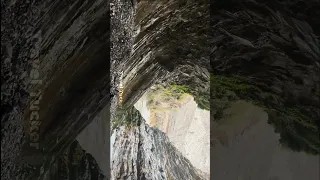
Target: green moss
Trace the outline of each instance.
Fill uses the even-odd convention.
[[[297,152],[303,151],[307,153],[315,155],[320,153],[320,146],[319,133],[317,127],[313,124],[307,119],[303,119],[303,117],[296,108],[292,109],[293,108],[287,108],[277,111],[273,111],[269,110],[268,115],[269,115],[268,122],[270,124],[275,128],[275,132],[280,134],[280,143],[285,147]]]
[[[185,94],[189,94],[193,96],[199,108],[207,110],[210,110],[210,99],[208,91],[206,94],[202,93],[202,94],[194,90],[196,88],[192,88],[191,86],[172,84],[169,85],[165,87],[157,87],[159,88],[155,91],[149,94],[149,99],[152,100],[157,96],[155,94],[163,93],[165,96],[169,96],[178,100],[183,100],[185,96]]]
[[[77,147],[72,155],[73,157],[72,165],[73,164],[74,165],[79,164],[79,163],[82,159],[82,158],[84,155],[84,153],[82,149],[78,147]]]
[[[170,85],[166,87],[161,86],[157,86],[155,90],[149,92],[148,95],[148,99],[149,101],[153,101],[157,99],[161,99],[165,100],[166,99],[168,100],[174,98],[172,99],[182,100],[185,94],[189,92],[188,91],[187,87],[178,85]]]
[[[160,128],[159,124],[157,124],[153,127],[156,129],[160,129]]]
[[[138,110],[135,109],[134,106],[128,106],[130,107],[122,106],[116,110],[116,118],[112,121],[111,125],[112,129],[114,129],[121,126],[126,126],[124,127],[130,128],[134,127],[138,125],[140,120],[141,120],[141,116]]]
[[[186,93],[190,92],[189,88],[187,86],[179,85],[172,84],[171,86],[170,84],[168,88],[172,90],[170,91],[174,91],[180,93]]]
[[[319,131],[316,118],[309,116],[306,112],[307,107],[301,107],[297,105],[293,106],[284,105],[279,102],[280,97],[266,90],[262,90],[258,84],[253,84],[256,82],[251,82],[249,78],[234,75],[234,76],[215,75],[211,74],[210,80],[211,84],[211,101],[213,105],[215,113],[214,116],[215,120],[219,120],[223,115],[223,110],[227,108],[230,103],[238,99],[242,99],[264,108],[269,115],[268,122],[270,124],[275,128],[275,132],[280,133],[280,143],[285,147],[289,148],[294,151],[303,151],[312,154],[320,154],[320,148]]]
[[[262,92],[258,87],[249,83],[248,80],[242,77],[238,76],[222,76],[218,75],[214,76],[212,73],[210,79],[211,84],[211,88],[214,90],[213,97],[216,97],[221,98],[233,94],[230,92],[235,92],[238,97],[251,97],[250,93],[254,94],[258,92]],[[233,98],[235,97],[231,97],[229,98]]]
[[[210,98],[204,96],[198,95],[200,96],[196,96],[195,100],[197,103],[199,107],[199,108],[204,109],[210,111],[210,102],[209,100]]]
[[[192,90],[196,88],[187,87],[189,86],[177,85],[170,85],[169,87],[175,91],[179,92],[180,93],[186,93],[191,95],[195,98],[194,99],[198,105],[199,108],[204,109],[209,111],[210,109],[210,103],[209,98],[210,100],[209,93],[203,94],[205,93],[200,93]]]

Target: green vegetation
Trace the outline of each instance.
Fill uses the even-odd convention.
[[[174,91],[176,91],[182,93],[186,93],[191,95],[195,98],[194,99],[198,105],[199,108],[204,109],[209,111],[210,110],[209,93],[207,92],[202,94],[195,88],[190,87],[181,85],[171,85],[168,87]]]
[[[118,107],[116,113],[114,121],[113,119],[111,124],[112,130],[113,130],[118,127],[123,126],[130,128],[134,127],[140,124],[141,116],[138,110],[135,109],[134,106],[129,106],[131,107],[122,106],[124,107]]]
[[[205,96],[199,95],[197,96],[195,96],[195,100],[197,103],[199,108],[204,109],[210,111],[210,104],[209,100],[210,98]]]
[[[258,87],[249,83],[246,79],[239,76],[233,76],[229,77],[225,76],[214,76],[212,73],[210,78],[211,84],[211,88],[213,93],[213,97],[220,98],[226,97],[231,101],[235,100],[239,98],[250,98],[252,101],[252,96],[249,94],[255,94],[258,92],[262,92]]]
[[[175,85],[171,85],[166,87],[160,86],[156,86],[154,90],[149,91],[148,96],[148,104],[149,108],[153,110],[160,111],[171,109],[175,109],[171,107],[164,108],[166,107],[159,107],[159,101],[168,102],[169,102],[172,104],[177,103],[183,101],[187,94],[188,90],[185,86]]]
[[[277,99],[281,99],[281,97],[277,97],[277,95],[261,89],[259,85],[250,82],[249,78],[246,78],[238,76],[231,76],[215,75],[211,74],[211,101],[212,111],[214,111],[214,117],[216,121],[220,120],[223,116],[223,111],[228,108],[231,102],[240,99],[246,100],[265,109],[269,116],[268,121],[275,129],[275,133],[280,133],[280,142],[283,146],[295,151],[303,151],[310,154],[319,154],[320,152],[319,130],[317,126],[317,121],[315,117],[310,117],[306,112],[307,107],[291,106],[287,106],[278,103]]]
[[[148,98],[153,101],[156,96],[158,97],[160,96],[171,97],[177,99],[182,99],[184,94],[187,93],[188,93],[188,88],[186,86],[176,85],[170,85],[166,87],[161,86],[157,86],[156,89],[149,93],[149,97]]]
[[[169,89],[173,89],[171,90],[181,93],[186,93],[191,95],[195,98],[194,99],[198,105],[199,108],[207,110],[210,110],[209,94],[208,92],[204,93],[201,93],[195,88],[190,87],[182,85],[171,85],[170,84]]]
[[[268,109],[268,113],[269,117],[268,119],[268,123],[274,126],[276,133],[280,133],[280,143],[285,147],[297,152],[303,151],[307,153],[315,155],[320,153],[320,146],[319,131],[316,125],[316,121],[310,121],[309,118],[304,116],[298,108],[283,108],[277,111]]]
[[[153,126],[153,128],[157,129],[161,129],[160,128],[159,124],[155,124],[157,125]]]
[[[156,99],[159,99],[167,101],[176,101],[174,100],[183,101],[184,99],[186,94],[189,94],[193,96],[199,108],[207,110],[210,110],[209,93],[203,94],[198,93],[192,88],[188,86],[184,85],[171,84],[165,87],[161,86],[157,86],[156,89],[150,92],[148,98],[150,101],[149,107],[156,109],[156,104],[154,104]]]
[[[268,92],[262,91],[257,84],[253,84],[247,79],[243,77],[235,75],[233,76],[213,75],[212,73],[210,78],[211,84],[211,101],[212,111],[214,111],[214,117],[217,122],[223,117],[223,111],[230,106],[231,103],[241,99],[248,101],[255,105],[265,108],[269,108],[274,105],[270,105],[274,99],[272,94]]]
[[[231,103],[231,102],[235,101],[239,99],[236,95],[232,90],[232,88],[237,85],[236,84],[230,82],[235,82],[235,81],[229,78],[219,78],[219,76],[215,77],[214,77],[212,73],[210,77],[210,81],[211,101],[211,107],[212,107],[211,111],[213,111],[215,121],[220,121],[223,116],[223,111],[229,107]],[[230,81],[225,81],[226,79]],[[236,88],[234,89],[238,89],[240,88]]]
[[[76,146],[75,150],[74,148],[74,153],[70,154],[72,155],[72,165],[76,165],[79,164],[85,154],[82,149],[78,146]]]

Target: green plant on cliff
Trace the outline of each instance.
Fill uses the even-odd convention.
[[[274,126],[276,133],[280,133],[280,143],[285,147],[290,149],[294,151],[303,151],[310,154],[315,154],[313,155],[319,154],[320,146],[319,131],[315,121],[310,119],[302,114],[298,108],[283,108],[278,111],[268,109],[268,113],[269,117],[268,119],[268,123]]]
[[[209,93],[205,94],[200,93],[197,91],[193,89],[196,89],[192,87],[192,85],[187,86],[185,85],[179,85],[171,84],[173,85],[169,85],[169,89],[173,89],[171,90],[184,94],[182,93],[186,93],[191,95],[195,98],[194,99],[198,105],[199,108],[207,110],[210,110]]]
[[[154,89],[149,91],[148,94],[148,106],[150,109],[157,110],[166,110],[170,107],[167,108],[159,107],[159,100],[161,103],[161,101],[174,104],[183,100],[187,92],[187,88],[185,86],[175,85],[171,85],[166,87],[158,85],[154,87]]]
[[[199,108],[204,109],[209,111],[210,109],[210,103],[209,99],[211,98],[205,96],[199,95],[195,97],[195,101],[196,101],[199,107]]]
[[[72,153],[73,159],[72,164],[75,165],[79,164],[79,163],[82,159],[82,158],[84,155],[84,153],[81,148],[76,148],[74,151],[73,155]]]
[[[169,100],[172,99],[170,100],[176,99],[174,100],[182,101],[185,97],[186,94],[189,94],[193,96],[199,108],[207,110],[210,110],[209,93],[203,94],[200,93],[193,89],[191,85],[188,86],[186,85],[170,84],[166,86],[156,86],[155,90],[149,92],[148,99],[149,97],[150,103],[151,101],[150,107],[155,107],[156,105],[151,103],[154,103],[155,103],[155,99]]]
[[[139,111],[134,108],[136,107],[132,106],[128,106],[130,107],[124,106],[119,106],[116,111],[115,117],[112,121],[111,124],[112,130],[113,130],[118,127],[124,126],[128,128],[131,128],[136,126],[140,124],[141,117]]]
[[[280,138],[279,142],[284,146],[294,151],[303,151],[310,154],[320,154],[319,128],[317,126],[317,120],[315,117],[311,117],[305,112],[305,108],[294,105],[289,106],[287,105],[277,103],[276,99],[281,98],[269,92],[265,91],[257,84],[252,83],[249,78],[238,76],[233,76],[215,75],[211,74],[210,82],[211,80],[211,101],[214,113],[215,120],[219,120],[223,115],[223,111],[234,101],[240,99],[246,100],[265,109],[269,116],[268,121],[275,129],[275,132],[280,134]]]

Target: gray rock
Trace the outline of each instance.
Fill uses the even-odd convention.
[[[6,179],[27,179],[37,175],[40,180],[45,172],[50,169],[50,165],[54,165],[63,153],[70,154],[67,150],[78,134],[109,101],[109,51],[109,40],[109,1],[45,1],[18,1],[10,3],[1,1],[2,30],[1,34],[2,58],[7,60],[1,62],[2,69],[1,74],[2,79],[1,90],[1,128],[1,178]],[[30,133],[30,114],[39,119],[32,126],[32,133]],[[39,149],[30,146],[32,137],[39,145]],[[90,169],[83,169],[83,172],[90,173]],[[27,163],[37,164],[33,167],[26,164]],[[87,165],[91,164],[97,167],[94,163],[84,163]],[[37,81],[43,84],[33,84]],[[61,175],[66,173],[61,171]]]
[[[249,0],[239,1],[226,0],[228,1],[213,1],[211,8],[211,22],[213,39],[212,44],[214,48],[211,58],[211,64],[213,75],[211,83],[212,107],[221,105],[221,101],[213,102],[224,97],[231,99],[236,95],[241,99],[245,99],[265,108],[269,116],[269,121],[281,135],[280,142],[296,151],[305,151],[312,154],[320,154],[319,132],[320,108],[320,80],[319,21],[314,18],[320,15],[318,10],[320,6],[319,1],[300,2],[282,1],[272,0],[267,2],[258,0],[254,1]]]
[[[138,111],[133,107],[131,107],[130,119],[138,124],[129,127],[123,126],[116,129],[114,133],[116,138],[113,147],[111,169],[112,179],[127,179],[133,180],[138,179],[159,180],[182,179],[191,180],[204,179],[192,165],[171,143],[166,135],[159,130],[149,127]]]

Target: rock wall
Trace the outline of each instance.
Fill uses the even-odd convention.
[[[116,129],[115,132],[115,141],[113,145],[112,160],[111,166],[112,170],[111,174],[113,179],[123,179],[134,180],[138,179],[161,180],[167,180],[182,179],[193,180],[204,179],[191,164],[170,142],[167,136],[162,132],[160,130],[154,129],[145,124],[145,120],[141,117],[140,113],[133,107],[131,107],[130,119],[138,124],[128,127],[123,126]]]
[[[79,133],[109,101],[110,82],[109,24],[109,1],[87,1],[83,0],[77,1],[59,1],[43,0],[41,1],[1,1],[1,60],[2,69],[1,74],[2,81],[1,88],[1,134],[1,177],[5,179],[26,179],[31,172],[33,168],[27,169],[24,160],[38,166],[36,174],[40,173],[39,165],[47,170],[49,166],[74,140]],[[39,144],[39,149],[29,144],[34,142]]]
[[[212,102],[223,97],[233,100],[235,95],[242,99],[248,100],[268,110],[269,121],[281,135],[281,143],[285,144],[295,151],[306,151],[312,154],[319,154],[320,150],[319,132],[320,118],[320,64],[319,23],[316,19],[319,15],[320,1],[282,1],[272,0],[267,2],[258,0],[254,1],[244,0],[238,1],[229,0],[225,1],[211,1],[211,27],[213,34],[211,64],[213,74],[211,80],[211,94]],[[221,102],[210,105],[218,107]],[[217,112],[218,108],[213,108],[212,113]]]
[[[62,153],[61,153],[52,165],[45,174],[41,180],[106,180],[105,172],[101,171],[101,163],[96,161],[94,157],[88,153],[93,153],[90,151],[86,152],[77,141],[75,141]],[[32,177],[32,179],[39,179],[37,176],[36,177]],[[90,149],[85,147],[83,148]]]
[[[183,156],[187,158],[192,164],[196,168],[207,174],[209,177],[210,171],[210,112],[206,110],[200,109],[194,99],[191,95],[185,94],[183,100],[176,100],[176,103],[172,100],[158,98],[154,97],[153,100],[157,102],[156,110],[147,105],[150,100],[146,98],[150,95],[146,92],[137,102],[134,106],[140,113],[148,125],[161,131],[166,134],[166,135],[174,147],[181,152]],[[150,115],[142,115],[147,112]],[[178,107],[173,107],[174,104]]]
[[[136,13],[134,21],[134,42],[131,53],[131,58],[125,60],[122,71],[124,76],[123,82],[124,86],[123,100],[126,105],[133,105],[143,95],[148,88],[158,82],[179,81],[184,84],[192,83],[197,85],[202,84],[207,87],[205,90],[209,90],[209,76],[204,76],[208,78],[203,78],[198,82],[194,81],[191,77],[187,76],[184,80],[180,79],[182,72],[188,74],[193,71],[202,74],[209,71],[210,66],[209,57],[210,53],[209,42],[209,3],[204,0],[198,0],[186,1],[180,0],[174,1],[168,0],[154,1],[149,0],[145,1],[141,1],[137,4]],[[209,98],[209,91],[205,91]],[[182,67],[187,65],[187,69]]]
[[[270,122],[281,135],[280,142],[297,151],[306,151],[313,154],[319,153],[319,98],[320,93],[319,62],[319,1],[263,1],[235,0],[212,1],[210,20],[208,2],[203,0],[177,1],[139,1],[113,0],[109,6],[109,1],[96,0],[92,1],[64,1],[60,0],[22,1],[1,1],[1,67],[1,92],[1,177],[5,179],[24,179],[35,170],[24,161],[37,165],[35,173],[40,180],[50,168],[66,153],[76,137],[111,100],[111,110],[116,109],[117,99],[117,84],[119,80],[119,71],[124,71],[124,101],[126,105],[133,105],[149,87],[158,81],[172,80],[179,83],[178,74],[191,71],[200,72],[197,79],[200,83],[208,81],[209,57],[211,52],[211,66],[213,70],[212,87],[223,87],[222,97],[225,91],[232,91],[237,97],[255,102],[269,110]],[[173,177],[178,178],[187,176],[174,171]],[[31,141],[39,144],[39,149],[29,146]],[[157,137],[169,148],[170,146],[162,136]],[[138,169],[139,176],[147,175],[144,170]],[[137,157],[152,155],[142,151]],[[216,95],[218,88],[211,88],[211,94]],[[169,161],[170,168],[175,168],[174,162]],[[190,176],[195,178],[194,170],[190,170]],[[198,88],[208,90],[208,86],[204,85]],[[155,173],[160,178],[162,169]],[[187,75],[183,82],[190,82]],[[30,118],[36,119],[30,125]],[[110,39],[110,24],[112,30]],[[109,74],[110,66],[113,72]],[[112,61],[110,65],[110,54]]]

